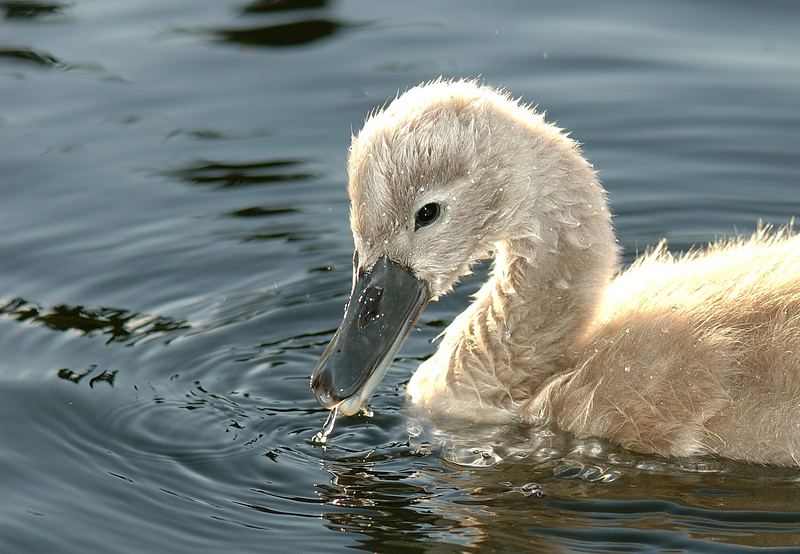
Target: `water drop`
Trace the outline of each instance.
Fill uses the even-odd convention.
[[[314,435],[311,441],[315,444],[319,444],[324,445],[327,441],[328,437],[332,434],[337,416],[338,416],[338,405],[330,411],[321,431]]]

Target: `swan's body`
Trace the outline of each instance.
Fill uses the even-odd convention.
[[[618,275],[618,253],[603,190],[575,143],[540,115],[492,89],[469,82],[438,81],[412,89],[370,119],[353,142],[349,159],[351,215],[360,278],[376,279],[369,270],[387,262],[406,269],[433,300],[447,292],[475,261],[495,252],[494,270],[470,307],[448,327],[438,351],[418,368],[408,387],[411,400],[431,414],[465,418],[513,418],[537,424],[550,422],[577,435],[606,437],[636,451],[678,456],[711,454],[760,463],[800,465],[800,237],[785,231],[715,244],[705,251],[674,258],[661,246]],[[357,411],[376,384],[374,376],[363,377],[352,396],[333,384],[337,354],[326,353],[311,384],[321,401],[330,407],[340,402],[346,413]],[[442,207],[442,215],[427,227],[414,226],[414,213],[433,202]],[[330,348],[343,348],[338,333]],[[393,342],[386,355],[397,351]]]

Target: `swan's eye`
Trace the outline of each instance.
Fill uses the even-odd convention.
[[[431,224],[437,220],[441,211],[439,203],[428,203],[418,210],[415,216],[415,230]]]

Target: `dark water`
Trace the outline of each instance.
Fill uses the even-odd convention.
[[[369,110],[409,85],[438,76],[480,76],[538,104],[582,142],[608,188],[626,258],[665,235],[677,250],[754,226],[759,218],[781,225],[800,212],[800,7],[790,2],[549,3],[264,1],[60,0],[40,4],[1,0],[0,10],[0,552],[159,552],[500,550],[732,552],[735,546],[800,547],[800,473],[710,460],[660,460],[632,455],[603,442],[520,428],[435,429],[413,417],[403,399],[409,372],[435,348],[429,342],[464,305],[482,277],[469,278],[455,294],[430,308],[372,401],[376,416],[343,419],[325,449],[310,442],[326,418],[309,393],[307,376],[338,322],[350,283],[351,238],[347,227],[344,158],[350,135]]]

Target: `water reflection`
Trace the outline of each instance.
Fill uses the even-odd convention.
[[[326,0],[256,0],[247,4],[241,8],[241,13],[246,14],[253,14],[300,10],[317,9],[327,7],[330,3]]]
[[[290,160],[273,160],[249,162],[222,162],[203,160],[190,164],[184,167],[164,172],[166,176],[178,178],[191,184],[212,187],[218,189],[245,187],[275,183],[307,180],[317,177],[313,172],[299,170],[304,162],[297,160]]]
[[[512,544],[525,549],[619,551],[631,542],[692,550],[727,552],[733,544],[759,547],[798,544],[800,517],[796,512],[774,511],[774,505],[791,505],[799,499],[798,487],[786,481],[783,487],[772,481],[773,490],[763,492],[763,478],[756,478],[743,490],[739,480],[735,492],[727,489],[725,476],[694,474],[678,471],[649,480],[636,479],[636,471],[629,472],[619,483],[568,479],[555,475],[549,465],[540,466],[525,460],[508,461],[500,468],[483,468],[465,471],[437,470],[429,458],[419,471],[388,471],[380,464],[352,460],[326,464],[332,480],[317,487],[317,493],[333,508],[323,515],[331,529],[362,534],[361,544],[365,550],[374,550],[388,543],[403,549],[428,547],[439,539],[445,544],[459,543],[472,548],[507,550]],[[632,500],[630,485],[635,482],[638,490]],[[709,550],[709,542],[719,544],[718,550]]]
[[[800,514],[779,508],[796,505],[800,497],[795,475],[791,470],[756,468],[728,461],[698,459],[670,461],[639,456],[597,439],[578,440],[563,433],[517,427],[436,430],[420,421],[408,426],[408,440],[354,451],[340,445],[354,442],[340,437],[324,450],[321,462],[331,481],[317,485],[316,492],[328,508],[323,514],[330,529],[356,534],[361,548],[371,551],[385,550],[387,544],[404,551],[427,550],[434,544],[503,551],[516,548],[524,550],[618,552],[633,543],[690,550],[728,552],[732,545],[761,546],[788,546],[800,542]],[[486,459],[487,451],[493,463],[473,462]],[[381,422],[380,428],[392,427],[391,422]],[[396,424],[391,434],[401,434]],[[730,473],[737,475],[732,486]]]
[[[289,207],[273,207],[255,206],[253,207],[243,208],[226,213],[225,215],[230,217],[245,218],[253,218],[268,217],[292,214],[298,212],[297,209]]]
[[[253,46],[280,48],[297,47],[330,38],[345,28],[351,26],[332,19],[318,16],[290,21],[283,21],[256,26],[220,28],[207,30],[215,40]],[[274,14],[305,10],[319,10],[329,7],[327,0],[255,0],[243,6],[239,13],[246,16],[265,14]]]
[[[0,47],[0,60],[9,60],[13,62],[21,63],[43,67],[49,67],[53,68],[66,67],[66,65],[54,56],[46,52],[18,46],[10,46],[6,47]]]
[[[309,19],[293,22],[267,25],[256,27],[248,27],[211,30],[212,34],[217,40],[252,46],[277,47],[294,47],[319,41],[331,37],[346,26],[341,23],[326,19]]]
[[[98,76],[105,80],[114,81],[125,81],[118,76],[106,71],[102,65],[90,62],[66,62],[45,51],[17,45],[0,46],[0,63],[6,61],[11,64],[55,70],[87,72]]]
[[[47,16],[62,15],[66,12],[67,6],[63,4],[47,2],[21,1],[8,0],[0,2],[0,8],[4,13],[4,18],[8,20],[16,19],[23,20],[42,18]]]
[[[123,309],[103,307],[94,309],[81,306],[72,306],[61,304],[48,308],[21,298],[15,298],[0,306],[0,316],[5,316],[21,322],[38,324],[56,331],[76,331],[86,336],[90,336],[97,333],[107,336],[107,343],[120,342],[132,345],[147,337],[168,334],[192,328],[187,321],[158,315],[147,315]]]
[[[351,459],[345,463],[341,460],[324,464],[324,468],[331,476],[329,483],[321,483],[316,486],[317,495],[324,501],[327,508],[322,515],[329,529],[347,533],[354,533],[361,549],[368,551],[384,551],[388,548],[411,552],[429,548],[433,538],[447,528],[452,536],[464,535],[464,522],[450,514],[439,513],[431,509],[437,498],[446,493],[426,480],[416,470],[392,471],[381,468],[387,463],[370,461],[368,456],[359,460]],[[405,457],[411,467],[417,451],[410,449],[396,449],[391,458]]]
[[[93,373],[98,367],[95,363],[81,371],[77,372],[67,368],[59,369],[57,373],[58,378],[77,384],[81,382],[85,377]],[[115,378],[118,372],[116,369],[112,370],[104,369],[92,376],[88,383],[90,388],[93,388],[96,383],[104,382],[113,388]]]

